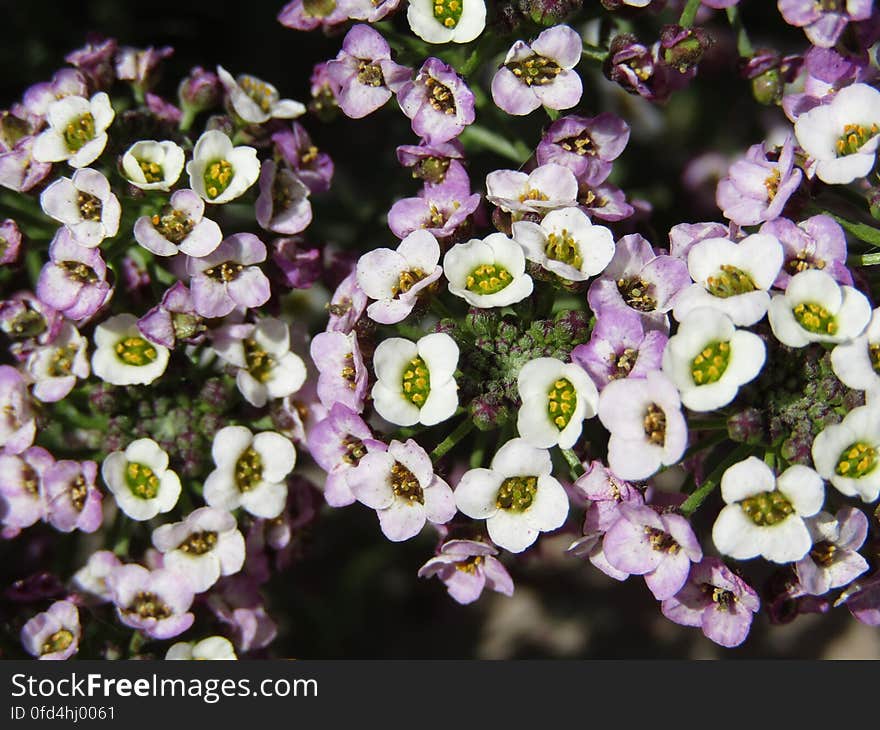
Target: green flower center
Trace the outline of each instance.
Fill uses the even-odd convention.
[[[561,431],[567,426],[571,419],[577,404],[577,394],[574,386],[567,378],[560,378],[554,382],[548,394],[548,413],[555,426]]]
[[[158,356],[158,352],[153,344],[141,337],[131,336],[118,341],[114,348],[115,353],[118,359],[123,363],[130,366],[144,366],[150,364],[156,360]]]
[[[11,319],[1,324],[2,329],[10,338],[17,339],[25,339],[38,336],[47,330],[47,323],[41,314],[35,310],[27,303],[25,303],[25,309]],[[63,262],[60,265],[62,269],[67,270],[63,264],[72,262]]]
[[[161,215],[157,214],[153,215],[151,219],[152,224],[161,235],[173,244],[178,245],[191,233],[195,226],[194,221],[183,211],[169,207],[165,209]]]
[[[791,503],[781,492],[775,490],[771,492],[763,492],[743,500],[739,504],[744,512],[756,526],[771,526],[781,522],[794,512],[794,508]]]
[[[643,429],[646,437],[651,444],[661,446],[665,446],[666,434],[666,420],[665,411],[655,403],[651,403],[646,410],[643,421]]]
[[[151,618],[159,620],[166,619],[173,615],[172,609],[158,596],[154,593],[146,591],[140,591],[135,596],[132,602],[124,611],[125,613],[136,614],[143,619]]]
[[[72,368],[73,360],[77,352],[77,346],[73,344],[57,348],[53,354],[47,368],[49,376],[54,377],[64,377],[70,374]]]
[[[91,194],[84,192],[79,192],[77,198],[77,203],[83,220],[100,221],[102,216],[102,210],[103,206],[101,200],[97,197]]]
[[[264,383],[270,378],[273,369],[276,363],[275,359],[272,355],[261,349],[255,340],[251,338],[247,338],[243,340],[246,365],[249,373],[259,382]]]
[[[217,533],[213,531],[199,531],[191,534],[179,545],[177,549],[185,553],[197,556],[203,555],[213,549],[217,543]]]
[[[570,265],[576,269],[580,269],[583,264],[583,259],[578,245],[575,240],[565,228],[558,234],[552,231],[547,237],[547,242],[545,245],[545,253],[548,258]]]
[[[835,471],[840,476],[856,479],[863,477],[873,471],[877,465],[877,450],[866,442],[855,442],[841,452]]]
[[[41,655],[63,651],[70,647],[74,641],[74,637],[73,633],[66,629],[61,629],[47,638],[41,647]]]
[[[426,157],[413,166],[412,177],[437,184],[444,180],[450,164],[450,158]]]
[[[869,356],[872,368],[876,373],[880,374],[880,344],[870,344],[868,349],[869,351]]]
[[[134,462],[130,462],[126,469],[125,475],[126,483],[133,495],[141,499],[153,499],[157,496],[160,484],[159,479],[153,470],[148,466],[141,463]]]
[[[91,284],[96,283],[99,279],[94,269],[83,263],[78,261],[62,261],[57,264],[65,273],[68,278],[80,283],[86,283]]]
[[[62,133],[66,145],[69,151],[74,153],[78,151],[95,137],[95,126],[94,119],[91,113],[87,112],[81,116],[69,122]]]
[[[455,28],[460,20],[463,10],[463,6],[464,0],[433,0],[433,14],[435,19],[447,28]]]
[[[834,335],[838,329],[838,325],[835,316],[830,313],[827,309],[816,303],[805,302],[797,305],[792,310],[794,318],[800,324],[802,328],[812,333]]]
[[[516,76],[518,80],[528,86],[537,85],[541,86],[551,83],[562,72],[562,68],[552,59],[536,54],[525,59],[506,64],[507,68]]]
[[[431,389],[430,373],[422,357],[416,356],[408,362],[403,372],[401,382],[404,397],[417,407],[421,408],[426,401]]]
[[[432,77],[428,77],[425,83],[428,91],[430,105],[437,111],[448,115],[452,115],[456,113],[456,106],[454,97],[452,91],[445,85]]]
[[[385,82],[383,73],[381,67],[378,63],[370,63],[365,60],[360,60],[358,66],[357,78],[358,82],[364,85],[375,87],[383,86]]]
[[[498,264],[482,264],[473,270],[466,278],[465,287],[468,291],[481,295],[490,295],[501,291],[512,283],[513,278],[506,268]]]
[[[749,274],[735,266],[725,264],[720,267],[720,272],[713,276],[707,278],[707,289],[714,297],[725,298],[754,291],[758,288]]]
[[[399,275],[397,284],[392,287],[392,296],[396,298],[399,294],[408,292],[413,286],[426,277],[425,272],[418,268],[401,272]]]
[[[159,163],[142,159],[138,159],[137,161],[147,183],[151,183],[162,182],[164,179],[164,171],[162,167]]]
[[[693,381],[696,385],[704,385],[717,382],[723,375],[729,365],[730,357],[730,345],[728,341],[710,343],[693,359],[691,373]]]
[[[390,478],[391,487],[395,496],[404,499],[424,505],[424,494],[418,480],[411,470],[401,463],[396,460],[391,469]]]
[[[242,75],[237,80],[239,86],[243,89],[250,99],[256,103],[264,113],[270,113],[274,96],[271,88],[264,82],[252,76],[246,75]]]
[[[561,148],[567,151],[581,156],[590,155],[596,155],[596,150],[593,141],[587,130],[584,130],[578,135],[566,138],[562,140],[558,143]]]
[[[240,492],[247,492],[256,488],[262,479],[263,468],[262,459],[258,452],[252,447],[248,447],[239,458],[236,463],[234,473],[235,482]]]
[[[312,17],[323,18],[331,14],[336,8],[336,0],[303,0],[303,9],[305,14]]]
[[[857,153],[859,149],[880,132],[880,127],[875,123],[868,127],[857,124],[849,124],[845,125],[843,134],[839,138],[836,143],[836,150],[839,157]]]
[[[661,529],[649,526],[645,526],[644,531],[653,550],[674,555],[678,553],[681,548],[678,542],[668,533]]]
[[[227,283],[236,279],[238,275],[244,268],[243,264],[233,261],[226,261],[214,267],[205,270],[204,274],[220,282]]]
[[[215,199],[225,191],[229,186],[234,176],[234,170],[232,164],[226,160],[220,159],[212,162],[208,165],[204,173],[203,177],[206,193],[209,199]]]
[[[197,315],[182,312],[172,312],[170,315],[175,338],[185,340],[193,338],[205,331],[207,327]]]
[[[638,311],[645,312],[651,312],[655,310],[657,306],[657,300],[649,294],[651,285],[639,277],[633,277],[628,279],[622,278],[616,282],[618,290],[627,305]]]
[[[500,509],[515,512],[523,512],[531,506],[537,493],[537,477],[533,476],[509,477],[503,481],[496,496],[496,506]]]

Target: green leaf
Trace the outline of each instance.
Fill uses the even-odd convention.
[[[859,239],[873,246],[880,248],[880,229],[870,225],[851,221],[828,211],[820,211],[825,215],[829,216],[836,221],[848,232]]]

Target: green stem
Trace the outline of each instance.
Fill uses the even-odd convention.
[[[603,62],[607,59],[609,53],[607,49],[602,48],[585,44],[582,49],[582,57],[592,60]]]
[[[435,460],[440,458],[450,451],[452,448],[474,428],[474,422],[468,417],[457,426],[452,433],[443,440],[431,453],[431,457]]]
[[[730,24],[737,36],[737,49],[740,57],[746,58],[751,57],[754,53],[753,47],[740,17],[737,6],[726,8],[726,13]]]
[[[184,104],[182,110],[181,118],[178,126],[180,131],[185,133],[189,131],[198,113],[196,109],[191,106]]]
[[[560,448],[560,451],[568,464],[573,478],[576,479],[583,475],[585,471],[580,460],[572,449],[566,449]]]
[[[848,257],[847,262],[849,266],[872,266],[880,264],[880,253],[868,253],[870,254],[856,255],[852,255]]]
[[[688,0],[688,1],[680,16],[678,24],[684,28],[688,28],[692,26],[701,4],[701,0]]]
[[[746,444],[742,444],[731,452],[722,462],[717,465],[704,481],[702,485],[688,497],[678,510],[686,517],[691,516],[717,487],[724,472],[733,464],[747,456],[753,448]]]
[[[465,128],[459,137],[466,146],[471,145],[491,151],[520,165],[530,156],[531,152],[522,142],[512,142],[492,131],[475,123]]]

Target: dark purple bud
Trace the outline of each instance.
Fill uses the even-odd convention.
[[[277,238],[273,244],[272,259],[280,270],[282,282],[288,287],[296,289],[305,289],[311,287],[322,274],[323,266],[321,251],[316,248],[305,248],[301,237]]]
[[[761,440],[764,430],[764,419],[762,414],[758,409],[749,407],[738,413],[731,416],[728,420],[727,424],[729,437],[735,442],[744,443],[757,443]]]
[[[197,66],[192,68],[189,75],[182,80],[178,88],[178,96],[181,106],[195,113],[209,109],[219,104],[221,97],[221,87],[218,76],[212,71]]]

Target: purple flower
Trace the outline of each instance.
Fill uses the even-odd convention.
[[[341,50],[336,59],[327,63],[327,74],[339,106],[347,116],[357,119],[364,117],[382,107],[402,85],[411,79],[411,69],[397,64],[391,60],[390,47],[381,34],[366,24],[357,24],[346,34]]]
[[[197,344],[203,340],[206,328],[202,318],[196,311],[191,293],[183,282],[178,281],[165,292],[160,303],[148,311],[137,323],[138,330],[149,340],[168,348],[174,348],[179,340],[191,344]]]
[[[648,327],[666,331],[668,326],[667,312],[673,307],[675,298],[679,292],[691,284],[691,280],[685,261],[668,255],[656,255],[650,243],[637,233],[622,237],[617,243],[615,255],[601,276],[592,283],[588,292],[589,306],[597,313],[609,307],[628,307],[641,315]]]
[[[620,506],[620,518],[610,527],[605,536],[603,545],[606,558],[613,567],[630,574],[644,575],[646,583],[657,600],[664,600],[672,597],[681,590],[688,578],[691,563],[702,560],[702,551],[690,525],[683,516],[675,514],[659,514],[650,506]]]
[[[579,206],[592,218],[597,218],[604,221],[615,222],[623,220],[633,215],[635,208],[627,202],[624,192],[615,186],[605,183],[594,187],[586,184],[579,184],[577,199]]]
[[[89,93],[86,79],[77,69],[64,68],[54,73],[51,81],[36,84],[28,88],[22,98],[22,105],[28,118],[34,122],[44,122],[49,106],[56,101],[66,96],[75,96],[88,97]]]
[[[159,213],[138,218],[134,226],[134,237],[141,246],[159,256],[173,256],[180,253],[195,257],[204,257],[213,252],[222,241],[222,233],[217,223],[204,217],[205,202],[194,192],[188,189],[181,189],[171,195],[168,205]]]
[[[460,604],[467,605],[477,600],[485,587],[507,596],[513,595],[514,587],[512,578],[496,556],[498,552],[491,544],[470,540],[449,540],[442,545],[437,556],[430,559],[419,569],[418,576],[422,578],[438,576],[446,586],[450,596]]]
[[[820,269],[831,275],[838,283],[849,286],[853,284],[852,274],[846,266],[847,254],[847,245],[844,231],[838,223],[827,215],[816,215],[797,224],[786,218],[778,218],[761,226],[760,233],[776,237],[782,245],[784,254],[784,263],[774,283],[776,287],[786,289],[792,276],[809,269]]]
[[[806,521],[814,546],[794,567],[801,586],[806,593],[812,595],[822,595],[835,588],[846,585],[869,569],[868,563],[857,551],[864,543],[868,530],[868,520],[864,513],[855,508],[844,507],[833,516],[823,511]]]
[[[354,327],[367,307],[368,297],[358,284],[356,271],[352,270],[335,290],[328,307],[329,313],[327,331],[350,332]]]
[[[310,354],[319,371],[317,390],[318,396],[324,406],[330,408],[336,403],[340,403],[359,413],[363,410],[367,386],[367,373],[356,337],[353,333],[345,334],[338,332],[324,332],[316,335],[311,341]]]
[[[794,166],[794,142],[790,134],[778,152],[769,149],[765,143],[752,146],[743,159],[733,163],[727,176],[718,183],[716,201],[726,217],[738,225],[747,226],[778,218],[789,199],[799,186],[802,178],[802,171]]]
[[[15,293],[9,300],[0,301],[0,331],[10,340],[9,351],[18,361],[25,361],[35,347],[47,344],[54,340],[60,330],[63,317],[28,291]]]
[[[834,46],[849,22],[866,20],[870,17],[873,9],[873,0],[837,0],[817,2],[813,0],[778,0],[779,10],[787,23],[797,27],[803,27],[807,37],[813,45],[826,48]]]
[[[88,38],[85,46],[72,52],[65,56],[65,60],[81,71],[89,80],[94,87],[101,88],[109,86],[115,80],[115,72],[113,60],[117,50],[117,43],[115,39],[95,36]]]
[[[512,170],[497,170],[489,173],[486,178],[486,196],[488,200],[505,211],[515,214],[517,220],[525,213],[534,213],[542,216],[553,209],[569,207],[575,204],[578,192],[578,183],[570,169],[554,163],[549,163],[536,168],[529,174]]]
[[[214,590],[208,595],[207,604],[218,620],[229,628],[233,640],[240,653],[264,648],[272,642],[277,634],[276,624],[267,613],[255,580],[249,576],[239,574],[222,579]]]
[[[30,397],[27,390],[27,384],[19,371],[8,365],[0,365],[0,446],[6,454],[19,454],[32,444],[36,433],[36,425]]]
[[[151,571],[139,565],[130,564],[114,569],[106,579],[119,620],[125,625],[138,630],[155,639],[168,639],[183,633],[193,624],[194,616],[188,610],[192,604],[194,594],[185,578],[168,570],[160,569]]]
[[[334,166],[330,156],[318,150],[303,126],[297,122],[293,122],[291,128],[284,128],[272,134],[272,140],[275,144],[278,152],[284,159],[297,173],[300,179],[310,190],[314,194],[328,190],[333,176]]]
[[[272,260],[280,270],[284,285],[296,289],[308,289],[320,278],[323,271],[322,251],[317,248],[305,248],[301,237],[287,237],[276,239],[272,245]]]
[[[804,77],[802,93],[789,93],[782,98],[782,107],[789,119],[793,122],[802,114],[813,108],[829,101],[838,91],[854,83],[862,82],[871,83],[876,79],[877,73],[868,61],[867,56],[842,55],[832,48],[821,48],[813,46],[803,58]],[[785,81],[793,81],[794,78],[785,77]]]
[[[225,316],[238,306],[246,309],[261,306],[270,298],[269,281],[257,265],[266,259],[266,247],[260,239],[250,233],[239,233],[225,238],[214,252],[203,258],[187,260],[187,270],[191,278],[191,290],[195,309],[198,314],[208,318]]]
[[[21,529],[29,527],[45,517],[46,509],[42,481],[45,470],[54,463],[54,459],[50,453],[41,447],[34,446],[17,455],[0,454],[0,520],[4,526],[0,534],[5,540],[15,537]]]
[[[284,166],[278,166],[273,160],[266,160],[261,166],[259,181],[260,192],[255,204],[256,220],[262,228],[278,233],[289,235],[300,233],[308,227],[312,220],[312,208],[309,199],[310,190],[293,171]]]
[[[5,150],[0,145],[0,186],[19,192],[27,192],[36,186],[48,176],[52,168],[52,163],[36,161],[33,157],[33,148],[36,137],[28,135],[18,140],[11,149]]]
[[[347,13],[351,19],[362,20],[373,23],[384,18],[388,15],[396,10],[400,4],[401,0],[345,0]]]
[[[661,611],[666,618],[680,625],[700,627],[707,638],[724,647],[736,647],[744,641],[750,629],[754,613],[759,610],[760,602],[756,592],[717,558],[706,557],[692,567],[687,581],[681,590],[661,603]]]
[[[504,63],[493,78],[491,86],[492,97],[497,106],[512,115],[525,115],[542,106],[551,109],[561,110],[573,107],[579,102],[582,94],[582,81],[574,68],[580,61],[584,42],[576,31],[567,25],[557,25],[542,32],[530,45],[520,40],[516,41],[507,54]]]
[[[455,167],[450,166],[446,172],[444,182],[440,184],[425,184],[416,197],[401,199],[394,203],[388,213],[388,224],[393,233],[402,239],[417,231],[423,230],[440,240],[450,239],[462,227],[479,206],[481,198],[479,193],[472,193],[468,176],[463,167],[456,163]]]
[[[671,77],[671,69],[658,58],[659,42],[651,48],[642,45],[633,35],[623,34],[617,36],[612,40],[608,56],[604,63],[603,71],[608,78],[618,84],[627,92],[639,95],[651,101],[663,101],[667,99],[672,89]]]
[[[397,147],[397,157],[400,164],[407,168],[411,168],[413,177],[434,185],[442,184],[445,180],[448,172],[452,170],[453,177],[459,177],[464,170],[459,161],[464,159],[464,152],[460,141],[454,139],[450,141],[434,145],[428,144],[423,141],[418,145],[403,145]]]
[[[43,402],[56,402],[66,397],[76,384],[77,378],[84,379],[89,376],[90,369],[86,351],[86,340],[80,334],[72,323],[65,321],[61,326],[59,333],[51,344],[36,349],[29,355],[26,366],[29,375],[34,383],[32,392],[34,397]]]
[[[540,166],[551,162],[565,166],[572,170],[580,183],[593,186],[603,183],[611,172],[613,162],[623,151],[629,139],[631,128],[621,119],[612,113],[604,113],[592,118],[572,115],[558,119],[547,128],[536,150],[536,159]]]
[[[107,268],[99,249],[83,247],[76,242],[67,228],[60,228],[54,237],[49,249],[50,262],[44,265],[37,282],[36,293],[40,300],[70,319],[80,322],[92,316],[109,300],[112,290],[107,280]]]
[[[320,27],[327,29],[345,22],[349,17],[347,3],[334,0],[293,0],[285,5],[278,14],[277,19],[281,25],[293,29],[304,31],[310,31]]]
[[[188,76],[182,79],[178,87],[178,96],[181,107],[186,110],[192,115],[215,106],[221,101],[222,89],[218,76],[213,71],[197,66],[191,69]]]
[[[0,265],[10,264],[16,262],[20,250],[22,237],[17,224],[13,219],[5,219],[0,224]]]
[[[673,226],[669,233],[670,249],[670,254],[674,257],[687,261],[688,255],[692,247],[698,242],[711,238],[723,238],[734,240],[735,236],[728,227],[716,222],[691,223],[683,223]]]
[[[103,517],[102,512],[102,502],[103,496],[96,486],[97,466],[93,461],[78,462],[70,460],[61,460],[47,467],[43,475],[43,484],[47,510],[47,521],[60,532],[71,532],[76,529],[88,533],[95,532],[101,525]]]
[[[412,130],[430,144],[446,142],[458,136],[464,128],[475,121],[474,96],[463,79],[455,73],[454,69],[437,58],[431,57],[426,60],[413,81],[406,82],[397,92],[399,104],[405,115],[412,120]]]
[[[170,47],[155,48],[151,46],[145,49],[140,49],[126,46],[120,48],[116,55],[115,64],[117,79],[130,82],[134,86],[144,91],[152,87],[157,79],[159,66],[164,59],[170,57],[175,51]]]
[[[661,368],[663,351],[668,339],[666,335],[656,330],[645,331],[642,319],[637,313],[625,308],[607,308],[598,317],[589,342],[575,347],[571,354],[572,360],[585,369],[600,390],[612,380],[631,377],[640,378]]]
[[[71,601],[55,601],[48,610],[30,619],[21,629],[21,642],[28,653],[42,660],[66,660],[78,651],[78,644],[81,634],[81,629],[77,607]]]

